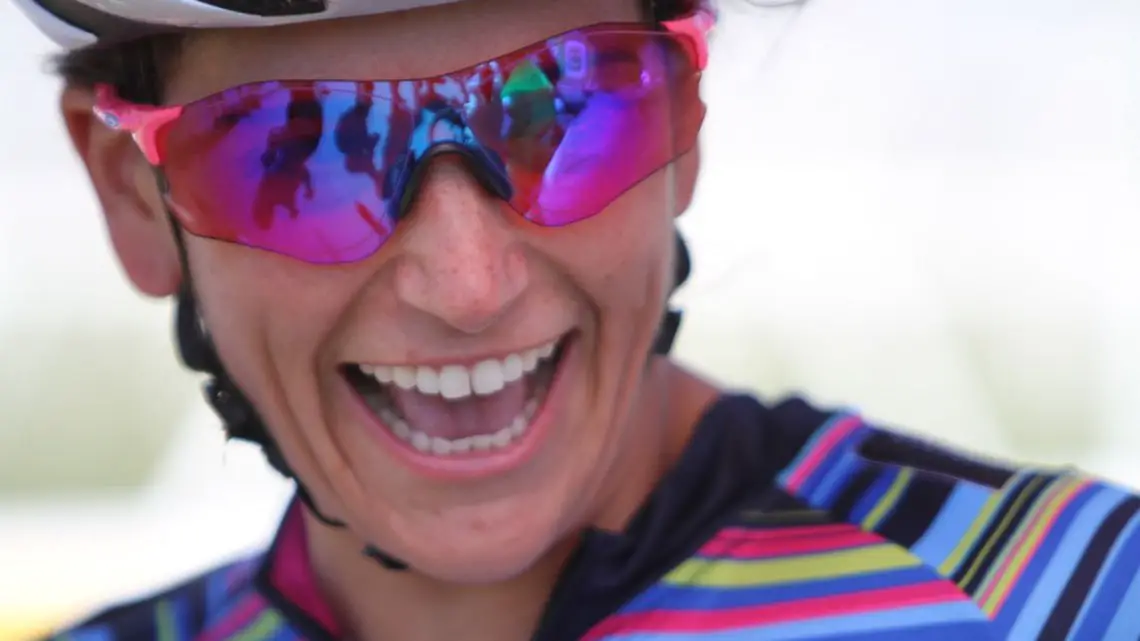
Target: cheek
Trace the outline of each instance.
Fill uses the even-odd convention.
[[[322,357],[352,290],[334,274],[269,253],[217,242],[191,238],[188,247],[195,287],[205,321],[227,370],[265,413],[275,414],[270,406],[273,398],[283,396],[300,401],[312,397],[315,370],[323,366]],[[310,390],[297,389],[304,383]]]
[[[669,279],[673,242],[673,219],[669,211],[670,182],[664,170],[651,176],[613,202],[606,210],[596,217],[565,229],[570,235],[563,246],[569,270],[578,275],[580,283],[597,308],[652,313],[663,304],[670,285]]]

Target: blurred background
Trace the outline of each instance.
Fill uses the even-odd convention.
[[[758,0],[728,0],[704,88],[711,113],[704,134],[704,173],[694,206],[682,221],[694,254],[696,276],[679,298],[687,312],[679,347],[681,358],[769,399],[801,392],[822,403],[856,407],[872,418],[991,455],[1050,464],[1071,464],[1140,487],[1140,224],[1140,4],[1132,0],[822,0],[765,6]],[[171,346],[169,305],[140,299],[127,285],[112,257],[88,184],[65,139],[53,105],[59,88],[43,67],[51,48],[7,1],[0,4],[0,79],[11,92],[0,108],[6,127],[0,159],[0,374],[0,640],[21,639],[114,600],[158,587],[263,544],[290,491],[248,446],[223,444],[217,422],[200,399],[197,380],[180,369]]]

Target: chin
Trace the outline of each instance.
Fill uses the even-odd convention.
[[[405,562],[416,572],[441,582],[463,584],[487,584],[510,580],[536,568],[564,548],[565,532],[564,512],[534,505],[531,501],[508,501],[507,505],[486,504],[475,506],[445,508],[431,515],[423,514],[413,521],[394,519],[389,521],[386,536],[378,540],[380,546]],[[561,504],[560,500],[550,500],[549,505]],[[385,548],[385,539],[391,543]]]
[[[511,580],[535,568],[557,547],[557,542],[546,539],[539,541],[515,541],[508,543],[496,543],[492,545],[471,545],[469,541],[457,541],[455,546],[449,546],[446,541],[436,540],[436,546],[432,550],[418,549],[410,552],[404,559],[414,571],[440,582],[456,584],[492,584]]]

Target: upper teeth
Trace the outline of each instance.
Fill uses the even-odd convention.
[[[440,395],[449,400],[457,400],[473,395],[487,396],[499,392],[508,384],[516,381],[537,369],[539,363],[553,355],[557,345],[557,340],[539,347],[511,354],[501,359],[489,359],[480,362],[471,367],[460,365],[446,365],[439,367],[404,365],[394,366],[360,364],[360,371],[372,376],[381,384],[393,384],[402,389],[409,390],[415,389],[422,394]]]

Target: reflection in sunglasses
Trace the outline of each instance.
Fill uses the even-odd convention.
[[[601,208],[618,196],[622,191],[643,178],[647,159],[667,157],[670,151],[670,115],[666,101],[652,99],[655,93],[668,95],[669,83],[663,81],[667,73],[666,52],[655,42],[637,51],[612,49],[598,55],[608,64],[595,64],[586,100],[559,142],[546,166],[536,192],[535,206],[527,214],[528,219],[547,225],[564,224],[578,212]],[[598,187],[606,185],[622,187],[607,189]]]
[[[543,226],[562,226],[599,214],[609,203],[694,144],[704,112],[697,89],[705,51],[700,23],[686,31],[680,26],[666,33],[628,25],[600,25],[564,34],[457,72],[429,79],[361,81],[272,81],[239,86],[180,107],[151,108],[117,102],[109,88],[101,90],[98,113],[108,125],[132,132],[149,161],[163,169],[173,213],[190,233],[269,250],[318,264],[358,260],[379,248],[411,207],[418,173],[431,153],[461,153],[482,185],[525,217]]]
[[[316,151],[320,144],[323,132],[323,107],[311,88],[299,88],[289,91],[290,98],[285,111],[285,124],[270,129],[260,159],[263,170],[253,208],[254,221],[259,229],[267,230],[271,228],[277,208],[284,208],[292,219],[298,218],[297,193],[303,186],[306,198],[311,200],[314,195],[313,177],[307,166],[308,160]]]
[[[339,119],[334,136],[335,147],[343,154],[345,171],[350,174],[363,174],[373,182],[375,192],[378,197],[382,197],[384,172],[376,165],[375,153],[382,136],[369,130],[369,120],[376,103],[373,97],[374,82],[363,82],[358,85],[356,101]],[[358,207],[364,206],[358,202]]]

